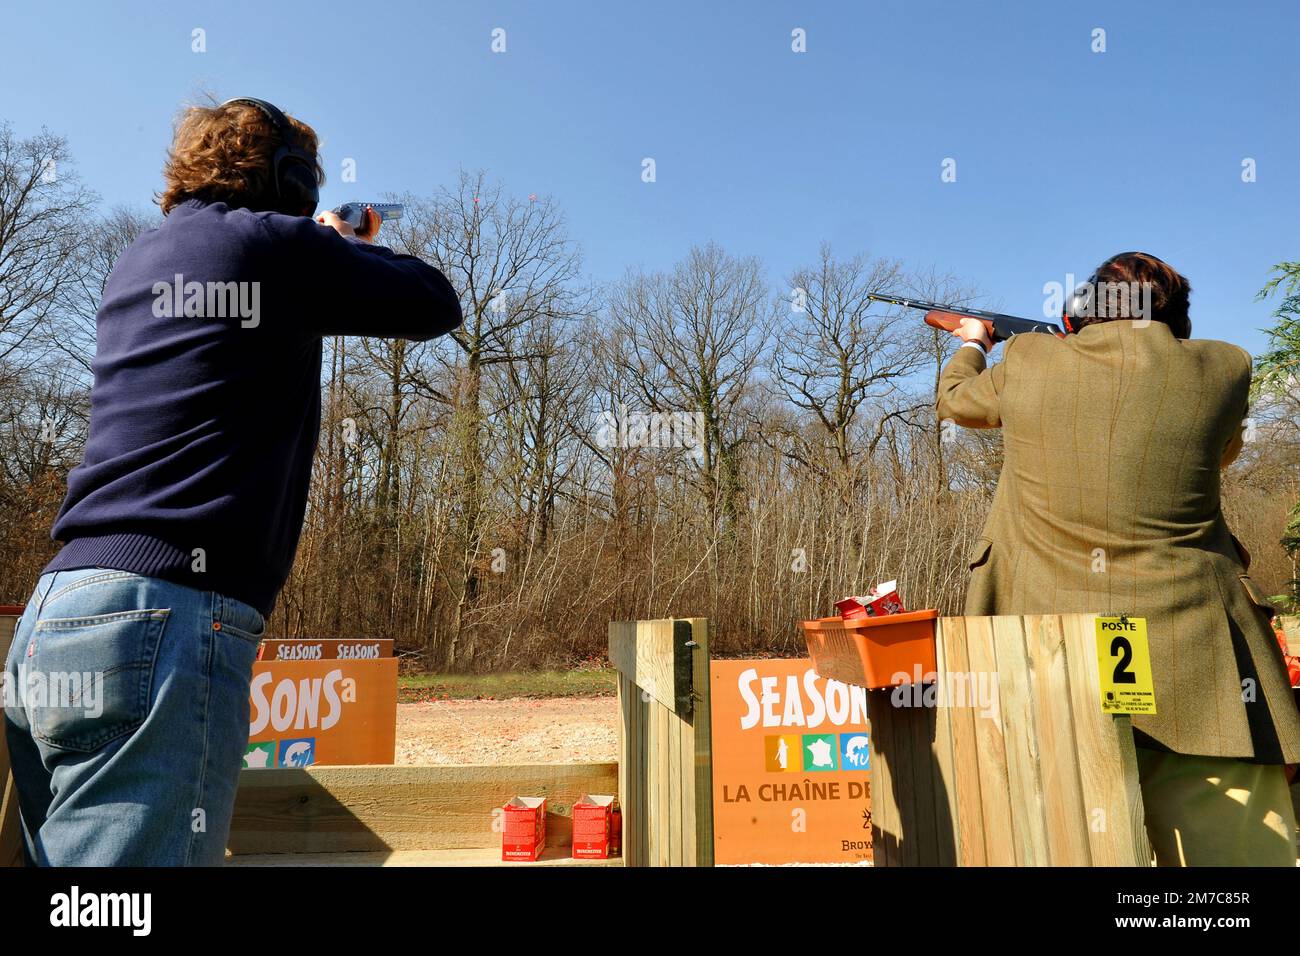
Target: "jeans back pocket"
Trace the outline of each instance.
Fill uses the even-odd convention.
[[[37,620],[26,658],[20,665],[20,689],[33,736],[51,747],[89,753],[138,728],[148,715],[157,652],[169,613],[169,609],[142,609],[90,616]]]

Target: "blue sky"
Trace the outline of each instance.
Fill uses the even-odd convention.
[[[1080,276],[1109,254],[1136,247],[1166,258],[1192,280],[1194,333],[1260,349],[1271,305],[1252,301],[1274,261],[1298,257],[1300,130],[1296,122],[1300,4],[1293,2],[832,2],[434,2],[2,3],[5,53],[0,59],[0,115],[26,135],[43,125],[68,137],[84,178],[110,204],[147,205],[155,189],[177,107],[203,92],[266,97],[314,125],[323,138],[328,204],[395,191],[429,192],[453,181],[459,167],[487,169],[513,192],[551,194],[561,203],[594,279],[617,279],[627,266],[664,267],[707,240],[765,260],[775,285],[828,239],[842,254],[864,251],[953,272],[987,292],[986,306],[1041,316],[1044,282]],[[339,184],[342,158],[358,161],[358,184]],[[1257,163],[1257,182],[1242,183],[1240,165],[1247,156]],[[806,29],[807,53],[791,52],[791,29]],[[657,183],[641,182],[642,158],[656,159]],[[191,30],[206,30],[207,53],[191,52]],[[507,52],[491,53],[491,30],[505,29]],[[940,182],[943,159],[956,159],[957,182]],[[1106,30],[1106,53],[1091,52],[1092,30]]]

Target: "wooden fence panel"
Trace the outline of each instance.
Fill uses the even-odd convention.
[[[1046,800],[1043,810],[1049,860],[1090,860],[1088,841],[1088,814],[1084,805],[1079,758],[1069,697],[1059,691],[1068,681],[1063,624],[1058,616],[1025,617],[1026,640],[1031,666],[1029,672],[1033,716],[1041,749],[1039,753],[1042,790]]]
[[[881,690],[868,692],[871,739],[873,826],[877,866],[920,865],[1150,865],[1130,719],[1101,712],[1095,640],[1095,615],[940,618],[936,627],[937,680],[933,688],[935,706],[914,706],[914,694]],[[853,654],[835,654],[822,661],[813,655],[819,674],[851,683],[867,682]]]
[[[952,774],[945,778],[945,786],[951,788],[951,819],[955,821],[953,841],[958,865],[981,866],[986,865],[987,857],[981,810],[982,802],[976,727],[976,707],[950,708],[949,720],[938,722],[950,728],[952,755]],[[949,618],[942,621],[942,639],[938,641],[943,655],[940,673],[968,675],[971,671],[967,650],[967,632],[963,618]],[[969,681],[963,680],[960,691],[969,694],[975,691],[968,686]]]
[[[611,623],[609,629],[610,658],[618,672],[619,715],[619,797],[623,812],[623,857],[626,866],[711,866],[713,861],[712,796],[707,620],[698,618]]]
[[[1016,851],[1016,866],[1045,865],[1048,860],[1046,823],[1043,802],[1037,733],[1029,689],[1029,664],[1023,621],[1020,617],[993,617],[993,626],[999,688],[999,704],[1002,714],[1004,743],[1007,761],[1008,789]]]
[[[1016,864],[1015,846],[1008,765],[999,685],[999,704],[989,715],[977,710],[975,715],[977,776],[980,793],[979,815],[974,830],[983,836],[986,864],[994,866],[1011,866]],[[973,688],[967,693],[977,693],[981,674],[989,682],[998,673],[992,619],[988,617],[965,618],[968,662],[975,680],[966,682]],[[945,640],[942,620],[937,629],[938,640]],[[959,788],[965,785],[966,780],[958,780]]]

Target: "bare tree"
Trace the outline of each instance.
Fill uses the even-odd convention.
[[[626,348],[621,354],[623,370],[648,407],[644,411],[698,413],[702,421],[699,474],[715,534],[724,519],[735,517],[738,493],[737,450],[746,438],[740,409],[752,386],[775,317],[758,259],[732,257],[714,243],[693,249],[670,273],[630,274],[615,291],[608,305],[611,319]]]
[[[905,281],[900,262],[858,255],[846,260],[836,259],[828,245],[821,246],[818,264],[794,270],[789,279],[793,295],[779,333],[772,361],[773,374],[791,405],[812,415],[821,426],[832,453],[843,490],[850,496],[860,480],[859,461],[871,458],[893,420],[918,410],[921,405],[911,400],[902,386],[925,361],[924,342],[913,317],[887,306],[883,308],[868,297],[871,292],[895,292]],[[804,434],[793,433],[789,452],[802,466],[824,473]]]
[[[24,141],[17,138],[8,123],[0,123],[0,360],[4,360],[29,341],[46,320],[62,287],[72,279],[71,260],[83,234],[82,222],[94,199],[77,178],[65,140],[46,130]]]
[[[8,123],[0,122],[0,530],[12,560],[0,563],[0,585],[13,601],[25,596],[38,570],[54,551],[47,533],[63,494],[67,471],[79,456],[84,439],[86,392],[68,366],[49,356],[49,321],[61,291],[74,278],[73,255],[84,233],[83,222],[93,198],[76,176],[65,140],[45,130],[27,139],[18,139]]]
[[[489,182],[485,173],[462,173],[454,191],[445,191],[428,200],[408,199],[409,211],[397,231],[403,248],[439,266],[460,293],[465,323],[449,337],[459,351],[435,350],[432,357],[455,374],[441,383],[427,373],[412,373],[413,384],[424,394],[452,405],[456,463],[461,478],[457,496],[463,544],[456,611],[444,657],[449,664],[457,661],[479,592],[483,551],[482,515],[491,492],[485,471],[483,375],[488,368],[541,357],[545,352],[516,352],[523,330],[535,323],[561,323],[584,313],[587,307],[579,282],[580,256],[558,207],[548,198],[522,200],[507,196],[499,184]]]
[[[977,289],[962,282],[952,274],[942,273],[932,267],[913,272],[907,284],[907,294],[922,300],[952,305],[970,305],[978,296]],[[950,333],[926,326],[925,333],[927,358],[932,364],[932,389],[929,393],[932,405],[937,392],[942,369],[958,345]],[[941,494],[949,488],[948,466],[945,445],[957,434],[932,415],[928,423],[934,455],[936,487]],[[976,436],[970,440],[986,446],[991,439],[1000,446],[1000,434],[993,436]]]
[[[53,310],[46,337],[50,346],[64,354],[89,377],[95,350],[97,315],[107,281],[120,256],[133,244],[140,234],[161,225],[161,217],[155,212],[117,206],[102,217],[87,220],[83,233],[70,258],[67,280],[61,284],[57,297],[57,307]]]

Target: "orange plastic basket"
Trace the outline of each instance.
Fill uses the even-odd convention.
[[[900,683],[914,683],[919,673],[921,682],[932,680],[937,668],[935,637],[937,610],[928,609],[878,617],[866,617],[846,620],[836,617],[801,622],[815,671],[821,676],[861,685],[863,674],[868,689],[888,688]]]

